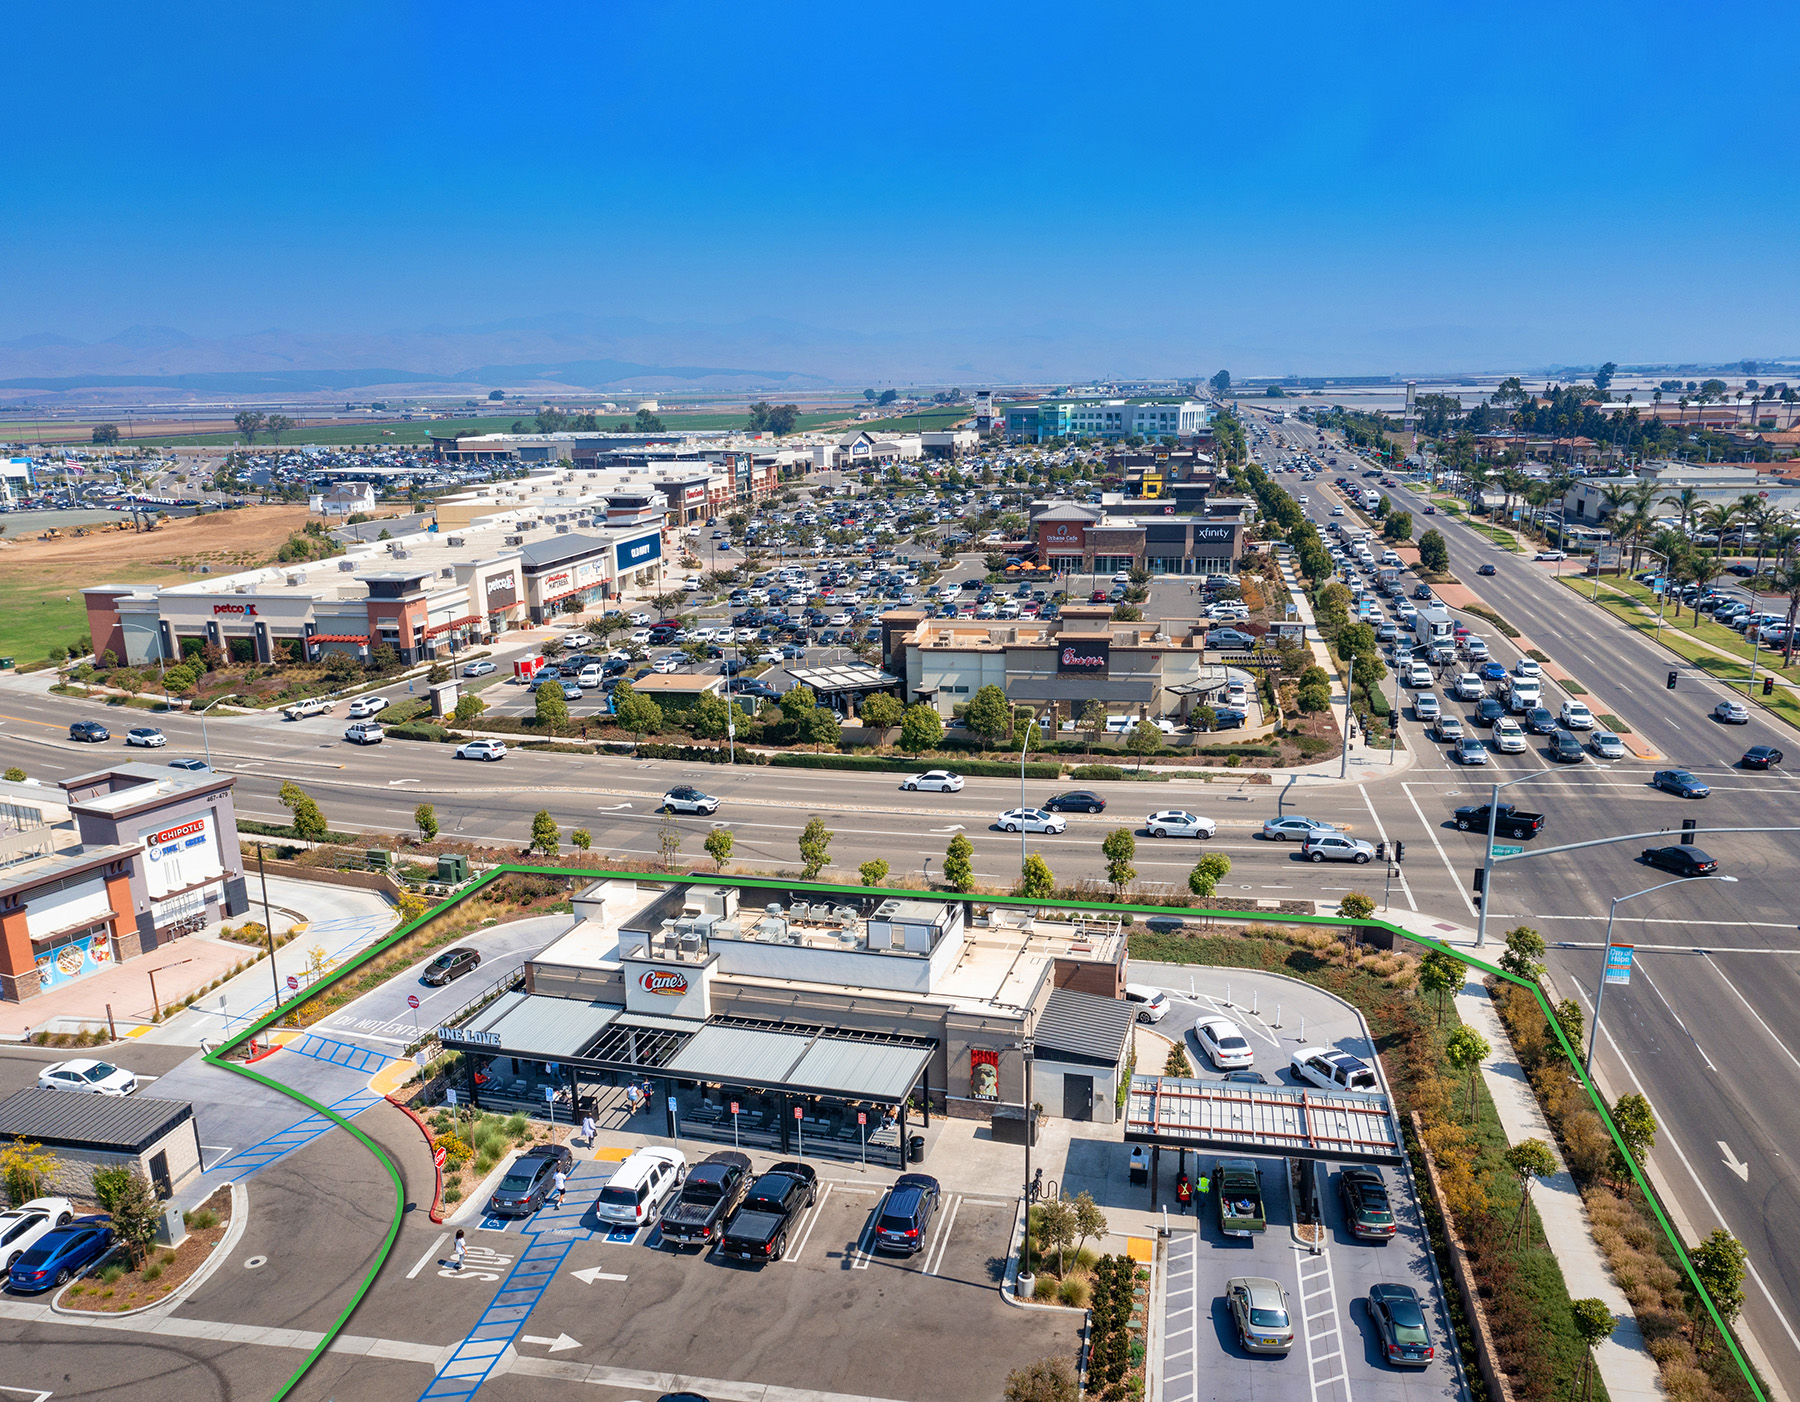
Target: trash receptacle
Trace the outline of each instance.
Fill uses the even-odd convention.
[[[914,1135],[909,1137],[908,1144],[908,1161],[915,1164],[923,1162],[925,1153],[925,1139],[923,1135]]]
[[[0,670],[12,669],[14,667],[15,659],[9,656],[0,657]]]

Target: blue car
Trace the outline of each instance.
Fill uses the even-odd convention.
[[[1489,661],[1480,668],[1479,675],[1484,681],[1491,682],[1507,681],[1509,674],[1504,665],[1496,661]]]
[[[84,1268],[107,1254],[113,1244],[113,1233],[108,1215],[83,1216],[46,1233],[12,1263],[8,1273],[7,1287],[14,1292],[38,1292],[65,1284]]]

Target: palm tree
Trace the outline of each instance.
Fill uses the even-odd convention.
[[[1681,556],[1677,563],[1675,578],[1679,584],[1693,584],[1697,586],[1693,611],[1693,623],[1697,628],[1700,593],[1713,579],[1718,571],[1718,555],[1716,551],[1705,549],[1691,550]],[[1679,602],[1677,608],[1677,622],[1679,618]]]
[[[1654,519],[1648,506],[1634,500],[1629,503],[1627,509],[1614,514],[1610,527],[1616,539],[1629,545],[1631,550],[1630,570],[1635,573],[1638,565],[1639,553],[1650,530]]]
[[[1691,486],[1683,488],[1677,494],[1663,497],[1660,504],[1678,506],[1681,524],[1684,530],[1689,526],[1691,518],[1700,504],[1700,490]]]
[[[1772,570],[1774,592],[1787,594],[1790,600],[1786,617],[1786,635],[1784,641],[1783,668],[1792,666],[1795,647],[1795,629],[1797,616],[1800,616],[1800,565],[1784,557]]]

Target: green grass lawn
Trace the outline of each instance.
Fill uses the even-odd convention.
[[[19,664],[42,660],[53,646],[68,646],[88,631],[86,608],[78,587],[56,580],[22,578],[0,571],[0,656],[14,657]],[[179,581],[187,577],[165,571],[128,569],[109,573],[108,582],[138,583]]]
[[[900,416],[846,425],[846,431],[867,430],[874,432],[917,432],[943,430],[972,417],[972,409],[966,406],[925,410]]]

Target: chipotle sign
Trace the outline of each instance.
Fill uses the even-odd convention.
[[[1064,639],[1058,645],[1058,674],[1077,673],[1104,676],[1108,673],[1110,662],[1110,639]]]

